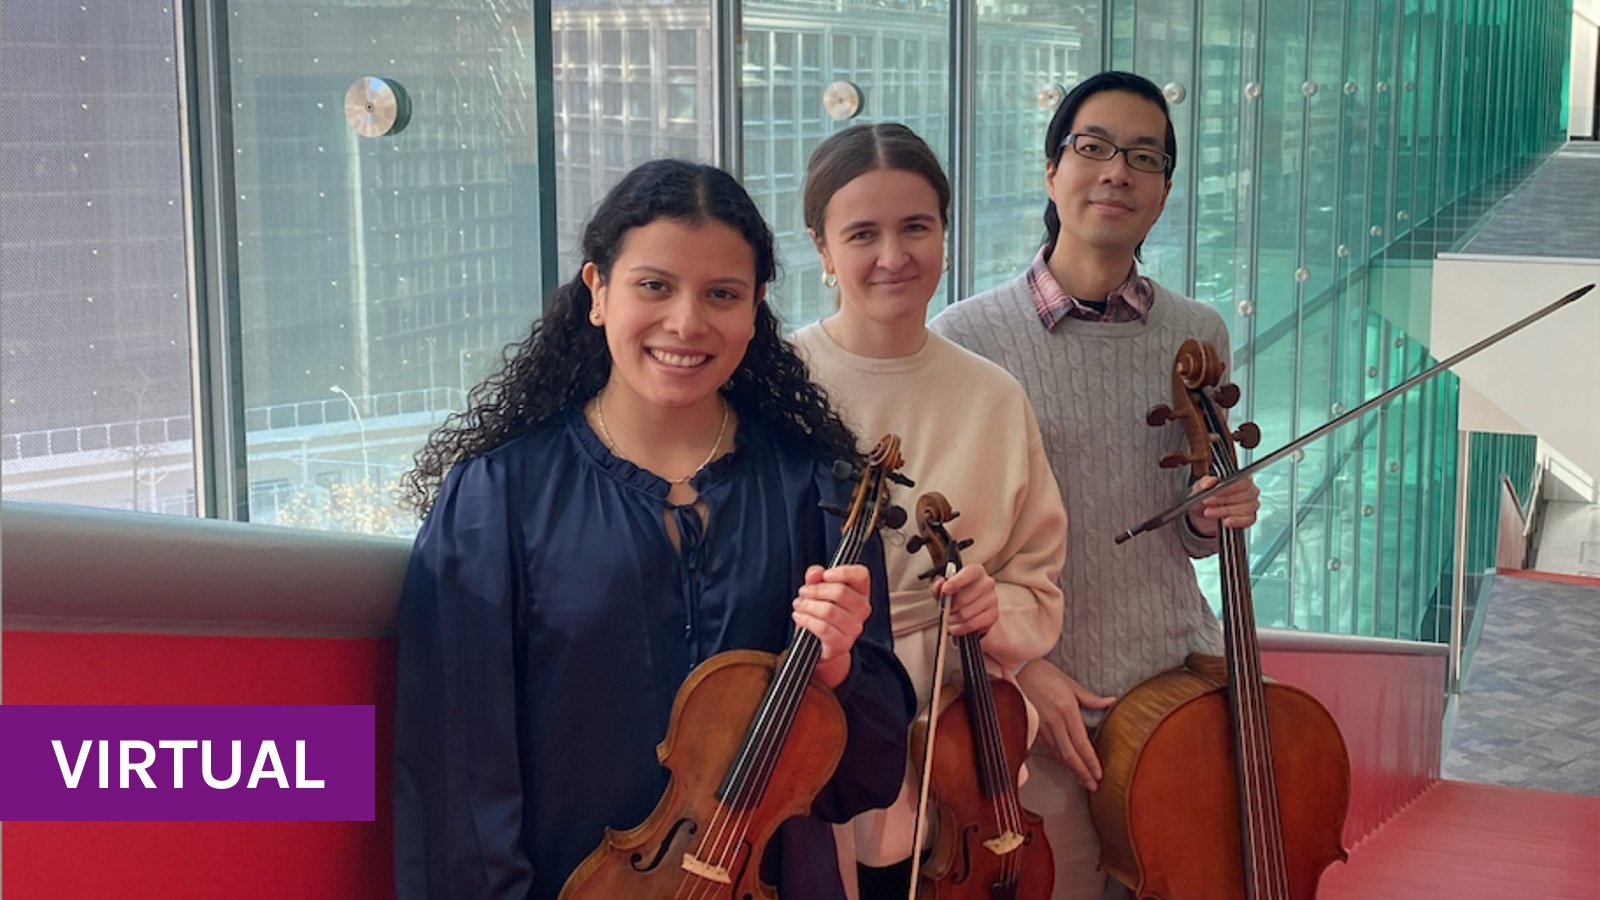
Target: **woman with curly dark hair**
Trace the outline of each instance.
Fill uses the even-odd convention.
[[[664,735],[676,690],[697,662],[728,648],[782,651],[796,626],[816,634],[824,648],[815,675],[837,692],[850,734],[837,772],[807,815],[784,824],[761,865],[785,897],[843,897],[828,821],[838,822],[894,799],[902,773],[911,689],[891,650],[881,543],[871,542],[860,565],[820,568],[839,538],[839,522],[821,509],[849,496],[830,464],[857,455],[856,443],[783,340],[763,294],[776,269],[771,234],[745,190],[720,169],[660,159],[636,168],[608,193],[582,234],[585,262],[499,372],[471,393],[468,411],[453,416],[431,436],[408,480],[410,502],[427,516],[413,551],[400,607],[395,777],[396,872],[399,897],[551,898],[609,828],[635,827],[651,812],[667,782],[654,751]]]

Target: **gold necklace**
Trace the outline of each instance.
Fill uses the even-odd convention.
[[[712,461],[724,438],[731,408],[726,399],[722,398],[723,409],[721,421],[716,438],[705,459],[690,473],[679,478],[665,480],[674,485],[685,484],[698,474]],[[608,450],[618,457],[627,458],[618,451],[606,425],[602,404],[603,391],[596,396],[593,404],[601,437]]]

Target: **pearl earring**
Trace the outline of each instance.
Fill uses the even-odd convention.
[[[834,289],[837,285],[837,277],[835,273],[831,271],[824,271],[821,277],[821,281],[824,286],[829,289]]]

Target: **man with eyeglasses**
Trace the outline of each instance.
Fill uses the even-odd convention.
[[[1005,367],[1022,383],[1032,402],[1068,514],[1068,558],[1060,580],[1067,601],[1064,628],[1052,652],[1020,669],[1017,681],[1040,714],[1040,730],[1021,797],[1042,818],[1056,858],[1056,900],[1127,896],[1127,892],[1098,869],[1099,848],[1086,803],[1103,773],[1089,734],[1118,695],[1160,671],[1179,665],[1190,652],[1221,653],[1221,629],[1201,592],[1191,560],[1216,552],[1219,524],[1243,528],[1254,522],[1260,505],[1257,488],[1247,480],[1211,498],[1172,525],[1118,547],[1111,536],[1216,480],[1188,483],[1187,469],[1161,470],[1156,460],[1186,445],[1177,427],[1151,428],[1144,421],[1150,406],[1170,401],[1172,361],[1182,341],[1194,336],[1210,342],[1227,358],[1229,336],[1218,312],[1139,274],[1140,247],[1164,208],[1178,151],[1165,97],[1150,80],[1125,72],[1102,72],[1084,81],[1064,98],[1045,134],[1046,239],[1029,269],[1014,280],[949,307],[930,323],[933,330]]]

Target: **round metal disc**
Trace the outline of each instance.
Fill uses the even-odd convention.
[[[357,79],[346,92],[344,106],[346,118],[353,130],[362,137],[374,138],[398,133],[409,122],[410,104],[403,87],[391,79],[373,76]]]
[[[835,121],[842,121],[852,118],[860,113],[863,103],[861,91],[857,86],[847,81],[840,80],[830,84],[823,90],[822,101],[825,112]]]

